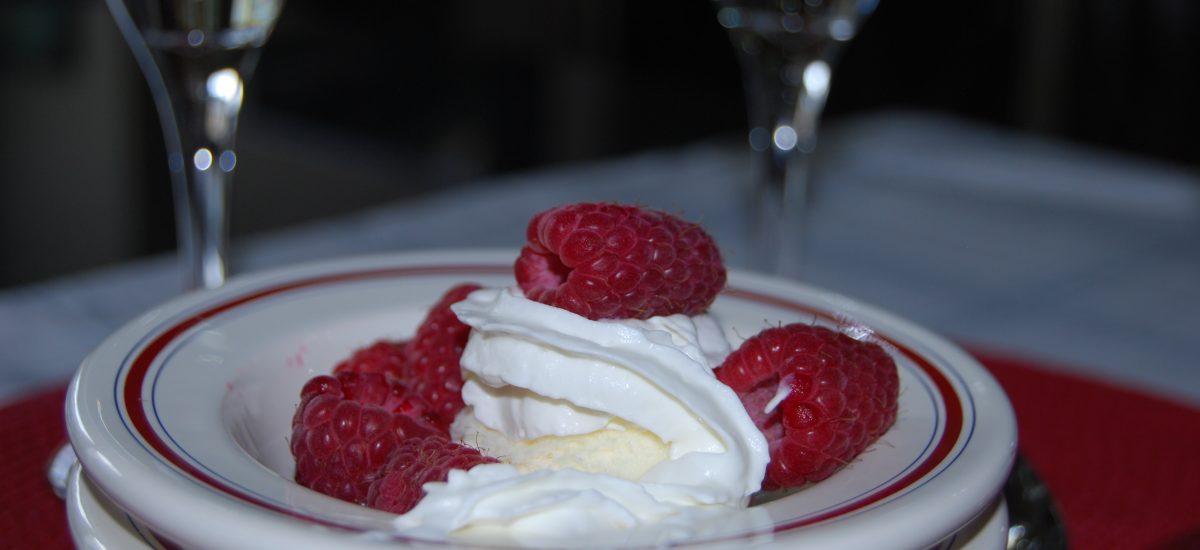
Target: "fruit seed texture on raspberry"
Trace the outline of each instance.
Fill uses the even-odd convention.
[[[705,312],[726,283],[726,272],[720,253],[712,238],[699,226],[663,212],[610,203],[581,203],[556,207],[536,215],[527,226],[527,241],[515,265],[515,274],[519,285],[530,299],[565,309],[591,319],[645,318],[679,313],[693,315]]]

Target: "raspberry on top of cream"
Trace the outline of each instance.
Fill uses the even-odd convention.
[[[396,522],[402,529],[433,530],[445,533],[475,525],[549,525],[537,518],[578,514],[602,522],[599,528],[632,527],[695,514],[684,509],[696,507],[745,507],[751,494],[759,490],[769,458],[767,444],[734,392],[715,378],[711,370],[730,350],[718,325],[708,316],[677,315],[640,320],[590,320],[565,310],[529,300],[515,289],[479,289],[451,308],[473,330],[460,361],[465,375],[463,398],[468,406],[455,424],[456,430],[471,429],[499,432],[485,441],[535,442],[555,446],[561,438],[566,452],[618,453],[610,458],[584,461],[602,464],[593,471],[574,465],[558,470],[544,463],[520,473],[520,464],[485,465],[450,477],[446,483],[427,483],[425,500]],[[587,446],[587,438],[620,438],[623,430],[665,446],[661,461],[627,472],[605,464],[622,464],[621,449],[645,449],[637,446]],[[479,434],[456,433],[467,445],[481,440]],[[452,505],[456,508],[453,520],[436,518]],[[482,450],[504,460],[504,448]]]

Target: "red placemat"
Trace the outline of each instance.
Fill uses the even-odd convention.
[[[1071,548],[1084,549],[1200,548],[1200,409],[1158,399],[1141,393],[1047,369],[1014,357],[975,351],[975,355],[991,370],[1008,394],[1017,415],[1021,452],[1039,473],[1059,503]]]
[[[59,387],[29,396],[22,400],[0,408],[0,509],[0,548],[44,549],[49,550],[73,548],[67,525],[64,503],[53,494],[46,480],[45,469],[54,451],[65,441],[64,406],[65,388]]]
[[[1168,549],[1200,548],[1200,466],[1200,410],[1082,378],[1051,372],[1021,359],[983,352],[976,353],[1007,390],[1018,416],[1022,451],[1058,499],[1072,548]],[[71,549],[63,502],[55,497],[44,480],[44,469],[51,454],[64,439],[63,409],[64,389],[58,387],[0,408],[0,512],[0,548]]]

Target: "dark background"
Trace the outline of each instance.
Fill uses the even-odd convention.
[[[445,2],[288,2],[249,87],[239,142],[239,173],[234,192],[233,238],[436,190],[481,177],[715,139],[740,140],[745,123],[738,66],[708,1],[457,0]],[[1200,107],[1200,2],[1181,0],[902,2],[883,0],[838,65],[825,123],[887,109],[932,110],[1191,169],[1200,168]],[[0,5],[0,261],[0,286],[17,284],[170,249],[174,244],[170,197],[160,133],[146,86],[102,2],[10,0]]]

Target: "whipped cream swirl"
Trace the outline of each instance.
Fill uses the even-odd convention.
[[[461,360],[465,376],[463,398],[479,422],[513,440],[586,434],[632,424],[655,435],[668,447],[667,458],[634,479],[567,469],[521,473],[509,464],[481,465],[467,472],[452,472],[447,482],[426,484],[427,495],[416,508],[396,520],[401,531],[423,536],[505,532],[519,540],[527,536],[568,536],[586,531],[642,530],[654,525],[670,526],[655,536],[672,539],[693,534],[683,525],[700,526],[699,518],[743,507],[760,487],[769,458],[766,440],[745,411],[737,395],[714,377],[711,370],[730,350],[723,334],[711,317],[678,315],[648,319],[592,321],[570,312],[526,299],[515,289],[480,289],[452,307],[461,320],[474,328]]]

